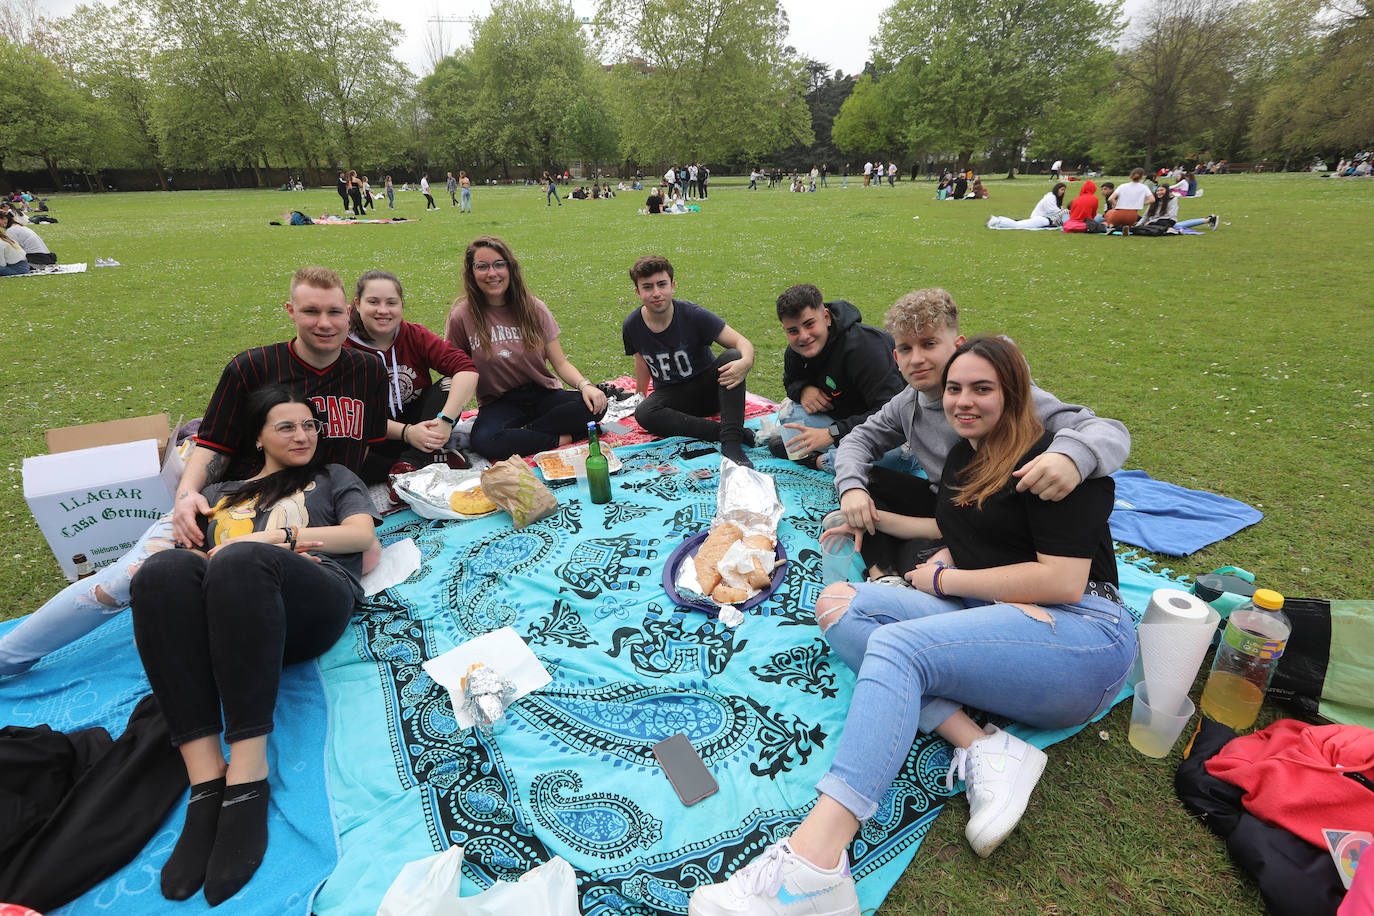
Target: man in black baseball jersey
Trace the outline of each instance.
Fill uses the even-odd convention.
[[[200,492],[210,481],[240,479],[253,473],[256,459],[253,444],[256,431],[243,429],[244,401],[251,392],[266,384],[284,384],[303,391],[327,427],[318,445],[327,462],[340,464],[361,475],[368,446],[385,439],[387,374],[382,360],[373,354],[343,346],[349,332],[349,309],[340,277],[328,268],[306,267],[293,276],[287,308],[298,333],[292,341],[244,350],[229,362],[210,401],[177,492],[173,531],[177,540],[198,545],[203,541],[197,517],[211,512]]]
[[[209,405],[177,491],[173,513],[155,522],[128,553],[90,576],[69,585],[0,640],[0,676],[23,672],[45,655],[81,637],[129,605],[130,580],[149,554],[172,547],[176,543],[202,545],[204,540],[198,517],[211,511],[200,491],[211,482],[246,478],[257,470],[255,430],[244,430],[246,396],[266,384],[284,384],[301,389],[327,427],[317,446],[329,461],[360,473],[368,446],[385,438],[387,411],[387,374],[382,360],[374,354],[343,346],[349,328],[349,313],[342,282],[336,272],[319,266],[299,269],[292,278],[287,309],[298,333],[291,341],[247,350],[234,357],[225,369]],[[365,570],[376,564],[380,549],[377,544],[364,555]]]

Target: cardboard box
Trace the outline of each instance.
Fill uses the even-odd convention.
[[[172,428],[167,414],[49,430],[46,435],[51,454],[23,459],[22,471],[25,499],[69,581],[76,578],[73,556],[84,553],[96,569],[115,561],[128,550],[155,520],[170,512],[183,465],[176,447],[169,447]]]

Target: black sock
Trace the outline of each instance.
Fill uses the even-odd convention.
[[[209,905],[215,906],[235,895],[251,878],[263,860],[267,846],[267,817],[269,793],[268,781],[264,780],[225,787],[213,849],[206,869],[204,894]]]
[[[742,431],[742,442],[745,447],[754,447],[757,443],[756,434],[754,428],[744,427]]]
[[[203,884],[208,860],[214,842],[225,783],[222,777],[192,786],[182,831],[171,854],[161,871],[161,890],[164,897],[170,900],[185,900],[192,896]]]
[[[736,463],[745,467],[752,468],[754,467],[752,463],[744,453],[741,444],[737,442],[724,443],[724,441],[721,446],[721,453],[723,457],[728,458]]]

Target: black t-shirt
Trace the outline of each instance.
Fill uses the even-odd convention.
[[[622,334],[626,355],[639,355],[644,358],[656,386],[681,384],[711,370],[715,360],[710,347],[726,325],[719,316],[689,301],[673,299],[673,318],[668,327],[661,332],[652,331],[644,321],[642,309],[636,308],[622,323]]]
[[[648,196],[646,202],[646,206],[649,214],[661,214],[663,209],[664,199],[661,194],[655,193]]]
[[[1034,561],[1037,554],[1091,558],[1089,580],[1117,585],[1117,569],[1107,520],[1114,504],[1114,481],[1109,477],[1087,479],[1061,501],[1046,501],[1031,493],[1015,491],[1016,478],[1010,478],[1006,487],[986,500],[981,508],[954,505],[958,495],[949,488],[958,485],[957,476],[976,454],[966,439],[961,439],[950,452],[941,477],[936,512],[937,525],[959,568],[981,569]],[[1018,461],[1017,468],[1045,451],[1054,437],[1048,432]]]
[[[206,549],[213,547],[231,538],[252,532],[294,526],[302,528],[332,526],[353,515],[366,514],[378,523],[373,504],[363,483],[353,472],[337,464],[329,464],[322,468],[313,481],[303,489],[281,499],[266,512],[259,512],[254,501],[226,508],[227,496],[242,487],[244,481],[223,482],[209,485],[202,492],[213,511],[206,521]],[[311,555],[319,558],[324,565],[348,579],[357,593],[361,596],[362,553],[332,554],[311,551]]]
[[[332,365],[320,371],[297,357],[291,342],[250,349],[235,356],[224,369],[195,439],[197,444],[229,456],[231,460],[226,479],[245,479],[261,466],[253,452],[257,430],[246,429],[248,395],[267,384],[283,384],[305,395],[326,427],[318,443],[324,461],[341,464],[357,473],[361,472],[368,445],[384,441],[386,433],[388,376],[381,358],[374,353],[346,347]]]

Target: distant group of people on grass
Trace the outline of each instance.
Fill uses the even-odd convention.
[[[980,177],[976,177],[971,169],[962,169],[957,172],[942,169],[938,181],[935,197],[941,200],[963,200],[986,199],[990,196]]]
[[[1336,169],[1330,177],[1368,177],[1374,174],[1374,151],[1366,150],[1358,153],[1354,156],[1349,158],[1344,157],[1339,161]]]
[[[1100,188],[1091,178],[1084,181],[1077,196],[1065,205],[1066,182],[1058,182],[1037,202],[1029,217],[1021,220],[995,215],[988,217],[987,226],[993,229],[1036,229],[1059,228],[1065,232],[1077,232],[1148,236],[1174,234],[1205,225],[1214,230],[1219,224],[1217,215],[1184,220],[1179,220],[1179,202],[1182,198],[1199,195],[1195,173],[1185,172],[1174,186],[1148,178],[1142,168],[1136,168],[1130,173],[1129,181],[1118,187],[1112,182],[1103,182]],[[1098,217],[1099,205],[1104,212]]]
[[[685,199],[705,199],[709,197],[710,169],[700,162],[670,165],[663,175],[663,186],[668,196],[680,196]]]

